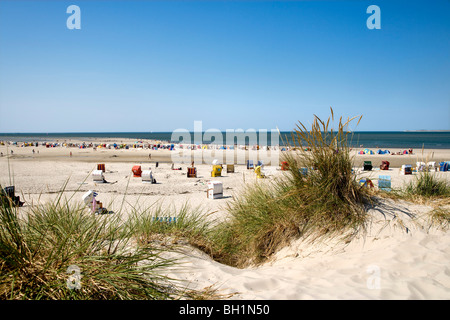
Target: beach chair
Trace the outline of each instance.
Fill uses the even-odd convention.
[[[265,174],[263,170],[262,172],[262,168],[261,166],[257,166],[254,171],[255,171],[255,172],[257,176],[257,178],[265,178]]]
[[[187,170],[187,177],[190,178],[196,178],[197,176],[197,171],[196,167],[188,167]]]
[[[360,181],[359,181],[361,186],[373,188],[374,187],[373,183],[370,179],[366,178],[362,178],[364,179],[360,179]]]
[[[94,200],[95,198],[98,194],[95,192],[91,190],[88,190],[82,197],[82,199],[85,204],[85,205],[90,206]]]
[[[177,221],[177,217],[164,216],[160,217],[156,216],[157,217],[152,217],[152,222],[161,223],[168,223],[166,224],[174,223],[174,225]]]
[[[380,166],[380,170],[389,170],[389,168],[390,162],[388,161],[382,161],[382,164]]]
[[[103,170],[101,171],[105,172],[105,164],[98,164],[97,166],[97,170]]]
[[[141,175],[143,184],[144,183],[152,183],[152,184],[156,183],[156,179],[154,179],[152,172],[152,170],[144,170]]]
[[[416,162],[416,168],[417,172],[421,172],[425,170],[424,169],[426,168],[426,166],[425,162]]]
[[[82,199],[86,206],[90,208],[92,213],[95,213],[99,211],[99,209],[103,209],[102,205],[103,204],[95,199],[95,198],[98,194],[95,192],[91,190],[87,191],[82,197]]]
[[[411,165],[402,165],[401,169],[401,173],[404,175],[411,175],[412,173],[412,169]]]
[[[211,174],[212,177],[216,177],[221,176],[222,166],[223,165],[213,165],[212,171]]]
[[[138,165],[132,167],[133,176],[136,177],[141,177],[142,173],[142,171],[141,166],[136,166]]]
[[[308,172],[308,168],[304,167],[303,167],[299,169],[299,173],[303,176],[307,176]]]
[[[24,203],[25,202],[20,201],[20,196],[16,196],[15,193],[15,186],[9,186],[2,189],[0,191],[0,203],[3,205],[8,205],[12,204],[15,207],[22,207]]]
[[[222,198],[223,196],[223,185],[221,181],[209,181],[207,185],[208,189],[207,190],[207,198],[211,199],[215,199]]]
[[[431,162],[427,162],[428,171],[436,171],[437,167],[436,166],[436,162],[432,161]]]
[[[380,190],[387,191],[391,191],[391,176],[387,175],[380,175],[378,181],[378,187]]]
[[[108,211],[105,207],[104,209],[103,206],[102,202],[96,200],[95,198],[98,194],[95,192],[91,190],[87,191],[82,197],[82,199],[86,206],[90,208],[92,213],[100,214],[104,214],[109,212]]]
[[[366,171],[371,171],[373,167],[372,164],[372,162],[370,161],[364,161],[363,170]]]
[[[284,162],[281,162],[281,170],[286,171],[289,169],[289,165],[286,161],[282,161]]]
[[[247,169],[254,169],[254,167],[253,160],[247,160]]]
[[[103,172],[102,170],[94,170],[92,173],[93,181],[97,183],[105,183],[106,181],[104,177]]]
[[[234,173],[235,171],[234,164],[228,164],[227,167],[227,173]]]

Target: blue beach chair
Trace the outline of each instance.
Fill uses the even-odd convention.
[[[380,175],[378,181],[378,187],[380,190],[387,191],[391,191],[391,176],[387,175]]]
[[[308,168],[304,167],[303,167],[299,169],[300,174],[304,176],[307,176],[308,172]]]

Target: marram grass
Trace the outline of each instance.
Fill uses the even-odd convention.
[[[440,178],[434,173],[427,171],[419,172],[419,173],[406,187],[405,191],[406,195],[414,196],[433,197],[450,197],[450,184],[445,180]]]
[[[345,122],[339,120],[337,132],[330,128],[330,120],[334,121],[332,109],[331,116],[326,122],[316,117],[309,131],[301,122],[292,134],[296,153],[285,153],[281,160],[289,163],[289,169],[283,178],[275,180],[270,184],[249,186],[246,191],[233,199],[228,208],[231,217],[226,223],[219,225],[213,233],[213,257],[221,262],[240,267],[261,263],[270,258],[275,252],[294,239],[303,236],[319,237],[323,235],[332,235],[351,237],[364,228],[367,221],[366,206],[371,203],[370,191],[360,185],[352,171],[352,160],[350,156],[348,144],[348,126],[353,119],[349,119]],[[301,168],[307,168],[307,175],[302,174]]]
[[[183,295],[183,289],[170,279],[161,275],[166,267],[172,266],[175,262],[162,256],[161,250],[148,243],[140,245],[134,236],[135,230],[129,222],[128,227],[115,215],[94,216],[85,206],[66,203],[59,200],[45,205],[31,207],[31,212],[23,213],[9,203],[3,202],[0,207],[0,299],[54,299],[58,300],[73,299],[93,300],[106,299],[169,299]]]

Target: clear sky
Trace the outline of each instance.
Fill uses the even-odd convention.
[[[326,119],[332,106],[336,115],[345,117],[363,114],[361,124],[353,129],[364,131],[431,130],[450,130],[450,0],[422,1],[151,1],[0,1],[0,132],[131,132],[170,131],[181,128],[192,130],[196,120],[202,121],[202,129],[269,129],[292,130],[298,121],[310,124],[314,114]],[[65,11],[72,4],[80,6],[81,29],[68,29],[66,22],[71,15]],[[381,9],[380,29],[368,29],[366,22],[371,15],[366,12],[369,5],[376,5]]]

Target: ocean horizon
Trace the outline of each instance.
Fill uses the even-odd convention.
[[[355,131],[349,133],[349,145],[353,147],[376,148],[411,148],[440,149],[450,149],[450,131],[443,131]],[[57,132],[52,133],[0,133],[0,141],[25,142],[51,142],[63,140],[89,138],[104,139],[118,139],[117,143],[122,139],[135,139],[136,141],[151,140],[156,140],[171,143],[176,143],[195,144],[199,133],[190,132],[191,141],[182,141],[178,135],[171,132]],[[254,135],[258,144],[263,145],[272,145],[271,131],[268,131],[266,136],[258,131],[252,132],[237,132],[233,134],[235,144],[249,144],[249,136]],[[208,144],[213,143],[221,145],[226,144],[227,131],[216,132],[202,132],[202,144]],[[277,139],[280,145],[292,144],[291,131],[280,131],[281,139]],[[222,136],[223,141],[211,139],[213,135]],[[207,133],[207,137],[203,136]]]

